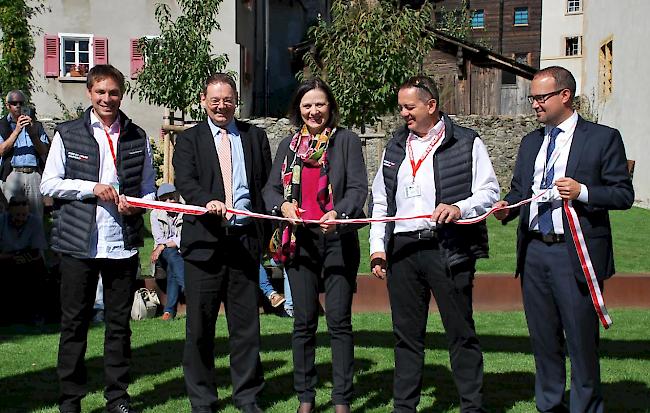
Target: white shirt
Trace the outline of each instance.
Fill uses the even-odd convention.
[[[562,130],[556,138],[555,147],[550,159],[554,170],[553,181],[565,176],[567,163],[575,129],[577,124],[578,114],[574,111],[570,117],[556,126]],[[540,190],[546,162],[547,149],[550,141],[550,131],[554,128],[551,126],[546,126],[544,139],[536,158],[535,162],[533,180],[533,190]],[[564,234],[564,230],[562,218],[562,201],[556,186],[553,186],[552,193],[552,216],[554,231],[557,234]],[[533,201],[530,206],[529,229],[539,231],[538,220],[538,212],[539,202]],[[585,185],[581,183],[581,191],[577,199],[582,202],[586,203],[588,199],[588,191]],[[547,165],[547,170],[552,165]],[[553,163],[553,161],[557,156],[557,160]]]
[[[435,177],[432,158],[445,137],[444,134],[420,166],[415,177],[415,184],[420,186],[421,196],[406,198],[406,186],[413,182],[412,168],[408,151],[398,170],[396,198],[397,216],[404,216],[432,214],[436,206],[436,198]],[[500,193],[499,185],[486,148],[481,139],[477,137],[474,141],[472,152],[472,195],[453,204],[460,209],[462,218],[469,218],[477,216],[483,213],[499,199]],[[380,167],[372,184],[373,207],[372,218],[387,217],[387,197],[382,168]],[[416,164],[431,142],[445,125],[441,119],[425,137],[420,138],[411,133],[406,139],[410,141],[413,151],[413,158]],[[384,252],[385,223],[372,223],[370,230],[370,253],[379,252]],[[396,221],[394,232],[399,233],[434,228],[435,224],[429,219]],[[383,165],[384,152],[380,166]]]
[[[40,189],[44,195],[70,200],[81,200],[94,197],[93,190],[96,184],[100,183],[112,185],[118,182],[117,171],[102,123],[92,110],[90,116],[92,132],[99,148],[99,182],[74,179],[64,179],[67,154],[61,138],[58,132],[54,135],[42,177]],[[121,259],[131,257],[137,253],[137,249],[125,250],[122,229],[122,218],[118,211],[117,207],[114,203],[97,200],[96,217],[95,226],[92,230],[90,243],[89,258],[100,258]],[[155,200],[155,177],[151,160],[151,147],[147,141],[144,165],[142,175],[141,196],[146,199]],[[116,151],[119,135],[119,117],[110,127],[109,135]]]

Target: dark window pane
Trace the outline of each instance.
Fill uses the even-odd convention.
[[[79,62],[82,63],[88,63],[89,61],[89,54],[87,53],[79,53]]]
[[[68,62],[74,62],[75,60],[75,53],[73,52],[67,52],[66,50],[65,55],[65,61]]]
[[[506,71],[502,71],[502,85],[515,85],[516,83],[516,75],[512,73]]]
[[[75,49],[75,42],[72,40],[64,40],[64,50],[67,51],[74,51]]]
[[[89,41],[87,40],[80,40],[79,43],[79,50],[82,51],[88,51],[89,49]]]

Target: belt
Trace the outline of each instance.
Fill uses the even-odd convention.
[[[395,236],[402,236],[416,239],[421,240],[438,240],[437,232],[432,229],[425,229],[423,230],[412,231],[395,233]]]
[[[529,234],[532,239],[536,239],[548,244],[557,243],[561,243],[565,242],[565,238],[564,234],[556,234],[552,233],[544,235],[540,232],[536,231],[531,231]]]
[[[37,172],[38,170],[38,168],[33,166],[28,166],[30,167],[13,167],[12,169],[17,172],[25,173],[29,174],[30,173]]]

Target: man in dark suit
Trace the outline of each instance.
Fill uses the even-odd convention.
[[[221,302],[225,305],[230,341],[230,364],[234,403],[243,412],[262,412],[257,405],[257,397],[264,385],[260,355],[260,338],[257,299],[259,261],[266,232],[263,222],[227,213],[228,208],[243,209],[256,212],[264,212],[261,190],[267,179],[271,164],[270,147],[265,133],[255,126],[233,119],[238,97],[234,81],[226,74],[216,74],[208,77],[200,101],[209,118],[178,136],[173,162],[176,173],[176,186],[187,203],[206,207],[210,212],[202,216],[185,216],[182,230],[181,251],[185,261],[185,274],[187,309],[186,340],[183,363],[186,385],[193,413],[216,412],[218,402],[214,366],[214,347],[215,323]]]
[[[604,412],[604,407],[601,389],[598,350],[599,330],[597,317],[562,205],[564,200],[569,200],[576,212],[600,287],[614,272],[612,241],[608,210],[629,209],[633,203],[634,193],[626,164],[625,150],[620,133],[614,129],[586,121],[573,110],[572,103],[576,88],[575,80],[568,70],[555,66],[540,70],[532,80],[530,101],[538,119],[545,127],[532,132],[523,138],[518,154],[510,191],[495,207],[511,205],[548,189],[545,196],[519,208],[499,211],[494,215],[505,223],[519,216],[517,247],[517,274],[521,274],[524,306],[536,364],[536,405],[539,412]],[[565,361],[565,340],[571,360],[571,388],[569,409],[563,400],[566,380]]]

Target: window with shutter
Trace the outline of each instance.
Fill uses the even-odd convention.
[[[130,41],[130,70],[131,78],[133,79],[137,78],[138,73],[144,65],[144,56],[139,46],[139,38],[131,38]]]
[[[44,72],[46,77],[58,77],[60,73],[59,64],[59,39],[58,35],[45,35],[44,40]]]
[[[93,43],[94,49],[94,65],[104,64],[108,64],[108,39],[101,37],[94,37]]]

